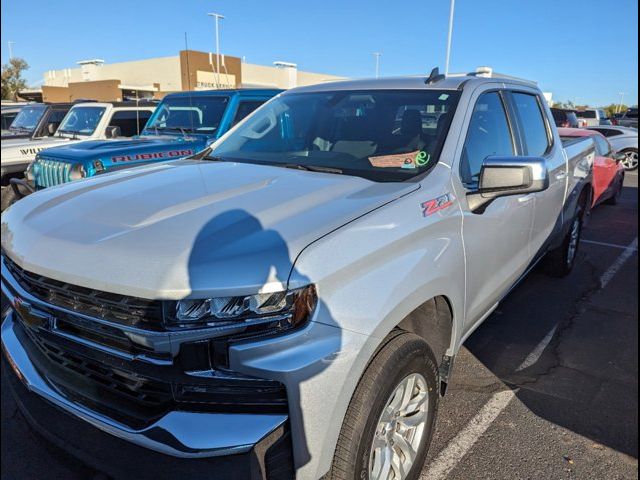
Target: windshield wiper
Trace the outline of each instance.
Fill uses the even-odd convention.
[[[281,167],[287,168],[307,171],[323,173],[343,174],[343,170],[336,168],[320,166],[313,165],[291,164],[282,164]],[[274,166],[278,166],[278,164],[273,164]]]

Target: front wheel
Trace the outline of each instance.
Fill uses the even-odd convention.
[[[638,169],[638,149],[629,149],[623,151],[625,157],[621,162],[625,169],[625,170],[630,171]]]
[[[325,478],[333,480],[414,480],[418,478],[423,467],[433,430],[438,401],[437,381],[438,377],[437,365],[429,348],[421,338],[413,334],[401,332],[392,337],[373,359],[363,375],[353,396],[344,419],[330,472]]]

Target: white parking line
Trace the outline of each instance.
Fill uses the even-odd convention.
[[[621,245],[604,242],[595,241],[582,239],[581,242],[582,243],[597,245],[604,246],[621,249],[626,249],[630,247],[627,245]]]
[[[525,359],[522,363],[516,370],[516,372],[523,370],[533,365],[537,362],[548,345],[551,341],[557,329],[558,325],[555,325],[547,334],[536,347]]]
[[[516,390],[506,390],[494,394],[475,416],[467,424],[447,445],[421,473],[420,480],[445,480],[458,463],[469,451],[516,395]],[[600,278],[601,287],[606,286],[629,258],[637,251],[638,239],[637,237],[621,254],[616,260]],[[557,329],[557,324],[542,340],[518,367],[515,371],[519,371],[532,365],[538,360],[550,342]]]
[[[605,273],[601,276],[600,281],[601,288],[604,288],[611,280],[617,272],[632,255],[637,251],[638,243],[638,238],[636,237],[634,241],[630,244],[627,247],[617,259]]]

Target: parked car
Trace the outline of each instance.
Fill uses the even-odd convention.
[[[18,399],[28,398],[29,418],[75,452],[85,452],[110,471],[125,470],[128,459],[147,474],[170,467],[194,478],[198,469],[218,480],[260,478],[382,478],[391,470],[397,480],[418,478],[427,454],[440,396],[445,393],[456,355],[462,344],[534,264],[546,258],[549,273],[563,276],[572,270],[590,200],[594,146],[590,138],[563,146],[543,96],[535,83],[490,74],[443,77],[435,70],[430,76],[337,82],[292,89],[274,98],[215,143],[206,157],[154,164],[45,189],[16,203],[2,215],[2,290],[13,306],[2,326],[2,349],[15,373],[8,380]],[[437,122],[424,124],[421,112],[437,112]]]
[[[564,128],[579,128],[580,126],[575,110],[564,109],[558,108],[551,108],[551,112],[556,126]]]
[[[238,89],[174,93],[165,97],[142,131],[130,132],[137,135],[133,139],[99,140],[70,144],[39,151],[34,162],[30,166],[22,185],[24,194],[74,180],[153,162],[160,162],[192,155],[202,150],[210,143],[224,134],[258,107],[282,91],[273,89]],[[129,132],[122,132],[126,137]]]
[[[623,116],[618,119],[616,125],[638,129],[638,109],[636,106],[635,108],[631,108],[627,110]]]
[[[37,139],[47,137],[54,135],[60,123],[66,114],[73,105],[72,103],[31,103],[24,105],[6,130],[3,127],[2,136],[2,145],[4,146],[7,141],[13,141],[19,139]]]
[[[74,104],[60,120],[60,127],[50,127],[49,129],[57,133],[53,136],[24,138],[7,140],[3,139],[1,151],[2,159],[2,195],[1,210],[5,209],[17,199],[29,191],[29,186],[24,180],[25,171],[40,151],[56,146],[74,144],[94,139],[114,138],[121,136],[131,137],[141,131],[155,108],[155,103],[137,102],[117,102],[105,103],[90,102]],[[61,168],[60,164],[47,171],[51,182],[59,178],[79,178],[83,175],[81,169]],[[25,107],[13,124],[12,129],[32,107]]]
[[[577,118],[583,121],[580,127],[604,125],[611,125],[612,123],[608,117],[605,111],[601,109],[588,109],[584,110],[580,110],[576,111]]]
[[[600,126],[598,127],[588,127],[597,131],[604,135],[612,146],[618,152],[624,153],[626,158],[622,160],[622,164],[627,171],[637,170],[638,166],[638,129],[619,126]]]
[[[0,118],[1,122],[1,127],[2,137],[3,137],[10,133],[9,127],[20,111],[24,105],[14,105],[4,106],[4,104],[1,108]]]
[[[594,207],[598,204],[605,203],[612,205],[616,204],[623,188],[625,169],[621,162],[626,157],[624,153],[618,153],[612,146],[604,135],[594,129],[582,129],[560,128],[559,133],[563,140],[579,139],[588,137],[593,139],[595,146],[595,157],[593,167],[593,185],[592,207]]]

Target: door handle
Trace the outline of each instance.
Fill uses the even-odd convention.
[[[518,202],[521,203],[527,203],[534,199],[534,195],[535,194],[531,193],[520,197],[518,197]]]
[[[567,176],[567,175],[566,171],[561,171],[557,173],[555,178],[558,180],[562,180],[566,178]]]

